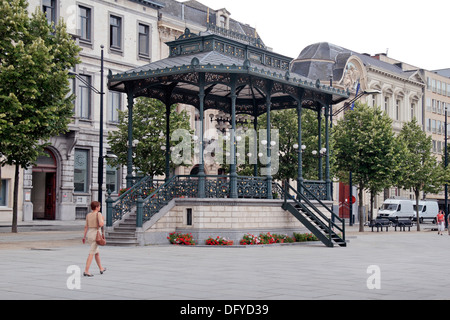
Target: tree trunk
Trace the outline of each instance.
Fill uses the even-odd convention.
[[[359,220],[359,232],[364,232],[364,225],[363,208],[363,200],[362,202],[363,196],[363,191],[364,189],[362,185],[360,183],[359,189],[358,202]]]
[[[420,190],[416,189],[415,191],[416,205],[416,217],[417,227],[417,231],[421,231],[420,227],[419,214],[419,202]]]
[[[16,233],[18,232],[17,227],[18,205],[18,196],[19,182],[20,166],[16,163],[15,170],[14,188],[13,203],[13,208],[12,227],[11,231],[12,233]]]
[[[373,191],[371,191],[370,196],[370,216],[369,221],[372,221],[373,219],[373,212],[374,198],[375,196]]]

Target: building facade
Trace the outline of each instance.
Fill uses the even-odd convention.
[[[421,125],[424,121],[423,106],[425,86],[423,78],[418,70],[404,70],[398,65],[385,61],[384,55],[375,55],[363,54],[329,43],[317,43],[304,48],[298,57],[292,63],[292,70],[300,74],[313,79],[318,79],[323,83],[329,84],[331,80],[334,87],[350,90],[354,95],[365,91],[379,93],[361,96],[360,101],[371,106],[380,106],[382,111],[391,117],[394,132],[398,134],[405,123],[415,118]],[[374,208],[379,208],[385,199],[394,196],[399,196],[413,199],[414,195],[410,190],[403,190],[396,188],[390,188],[375,198]],[[333,187],[335,203],[337,202],[340,208],[348,208],[349,191],[344,188],[335,182]],[[365,194],[364,199],[357,200],[362,201],[366,213],[368,213],[370,201],[370,194]],[[339,110],[343,105],[334,107],[334,111]],[[353,192],[353,196],[357,196],[356,187]],[[346,217],[347,210],[342,216]],[[336,116],[342,117],[343,113]],[[355,215],[357,210],[352,210]]]
[[[68,132],[50,140],[50,146],[45,151],[48,156],[39,158],[36,166],[21,172],[18,221],[29,221],[37,219],[60,220],[83,219],[88,211],[90,202],[98,199],[98,179],[99,157],[108,153],[107,137],[108,132],[115,129],[118,122],[118,110],[126,110],[126,97],[120,93],[107,91],[106,86],[108,72],[118,73],[159,60],[168,56],[169,52],[166,42],[175,40],[188,28],[194,32],[205,31],[208,25],[214,25],[235,32],[252,35],[256,32],[253,28],[231,19],[231,14],[225,9],[213,10],[196,1],[179,2],[174,0],[92,0],[86,1],[64,0],[29,0],[29,13],[34,12],[38,8],[46,13],[49,23],[64,19],[68,31],[74,38],[82,49],[80,53],[81,62],[73,72],[78,75],[71,83],[71,87],[76,97],[74,104],[74,115]],[[14,172],[13,168],[5,167],[2,171],[0,202],[0,221],[10,222],[12,218]],[[126,168],[112,168],[104,161],[103,194],[109,189],[115,196],[125,184]],[[102,50],[104,55],[103,96],[103,105],[104,151],[100,152],[99,138],[100,134],[100,112],[101,72],[100,68]],[[180,109],[187,109],[191,114],[192,124],[195,128],[195,109],[180,104]]]

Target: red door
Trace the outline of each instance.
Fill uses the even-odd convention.
[[[342,218],[349,219],[350,215],[349,197],[350,195],[350,187],[347,185],[342,184],[344,183],[339,183],[339,217]]]
[[[46,173],[45,199],[45,219],[48,220],[55,220],[56,204],[56,173],[51,172],[53,173]]]

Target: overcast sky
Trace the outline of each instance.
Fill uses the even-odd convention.
[[[328,42],[361,53],[375,54],[388,52],[388,56],[424,69],[432,70],[450,68],[450,1],[446,0],[408,1],[404,0],[379,0],[375,1],[339,0],[204,0],[197,0],[215,10],[225,8],[231,13],[231,18],[255,27],[266,45],[273,48],[275,52],[296,59],[302,49],[311,44],[319,42]]]

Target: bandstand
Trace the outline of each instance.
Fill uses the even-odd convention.
[[[207,31],[195,34],[186,29],[184,34],[176,40],[168,43],[170,57],[120,74],[109,74],[108,85],[110,90],[127,94],[129,124],[128,135],[127,192],[118,199],[107,198],[107,225],[113,234],[113,227],[118,228],[127,219],[136,227],[139,244],[151,243],[154,239],[145,242],[143,234],[172,211],[173,220],[166,217],[165,227],[160,230],[187,229],[175,224],[188,225],[192,217],[177,216],[176,207],[199,207],[199,221],[195,230],[201,235],[201,228],[209,230],[216,228],[223,233],[249,230],[264,226],[267,230],[274,216],[281,218],[274,223],[280,228],[289,228],[293,218],[296,224],[303,226],[313,233],[328,246],[345,245],[345,223],[333,214],[329,208],[331,197],[331,183],[329,165],[329,117],[332,106],[349,98],[349,93],[303,77],[290,71],[291,59],[268,50],[259,39],[246,36],[211,25]],[[236,168],[236,115],[251,115],[256,129],[258,116],[265,115],[267,120],[267,141],[271,142],[271,111],[296,108],[298,117],[298,146],[302,145],[301,115],[304,108],[314,110],[320,120],[324,109],[325,131],[325,181],[304,181],[302,174],[302,149],[298,147],[298,172],[296,189],[285,183],[281,185],[272,179],[270,160],[266,166],[266,176],[239,177]],[[166,105],[166,129],[170,127],[170,106],[177,103],[190,105],[199,110],[200,130],[198,176],[170,176],[170,138],[167,130],[165,154],[166,158],[166,177],[163,182],[148,176],[136,182],[133,173],[133,100],[140,96],[158,99]],[[228,175],[206,175],[204,165],[204,115],[207,110],[221,111],[230,115],[231,160]],[[251,222],[241,214],[249,208],[256,208]],[[271,160],[271,144],[266,142],[266,156]],[[215,218],[221,225],[211,223]],[[230,211],[229,217],[222,213]],[[239,218],[246,223],[239,224]],[[257,211],[267,213],[258,215]],[[275,193],[279,199],[273,199]]]

